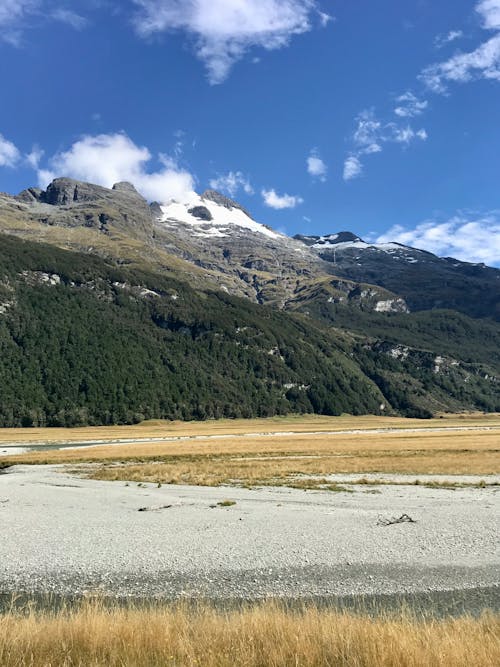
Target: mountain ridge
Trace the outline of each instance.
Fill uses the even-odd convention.
[[[348,231],[329,238],[341,250],[329,258],[327,245],[292,239],[255,222],[238,203],[214,192],[190,195],[182,202],[148,204],[130,183],[119,183],[111,189],[59,178],[44,191],[32,187],[16,196],[0,194],[0,425],[72,425],[88,423],[127,423],[149,417],[189,419],[280,414],[290,412],[399,414],[424,417],[441,411],[500,410],[500,328],[491,311],[487,319],[474,319],[456,310],[431,309],[415,312],[403,279],[392,290],[380,284],[395,264],[414,270],[415,263],[394,255],[414,251],[400,246],[376,250]],[[462,266],[431,255],[429,281],[447,266],[457,286],[468,289]],[[472,285],[489,291],[494,304],[497,270]],[[442,284],[434,279],[434,294],[442,292]],[[365,255],[369,260],[364,264],[355,258]]]
[[[375,310],[390,302],[394,303],[394,312],[450,308],[474,317],[492,317],[500,320],[500,270],[439,257],[425,251],[393,243],[381,244],[367,243],[351,232],[344,231],[324,236],[286,236],[257,221],[237,202],[213,190],[187,195],[184,201],[172,201],[166,204],[148,203],[131,184],[124,183],[107,188],[60,177],[52,182],[45,191],[31,187],[16,196],[5,195],[0,203],[5,221],[5,202],[27,207],[22,211],[14,211],[15,230],[2,223],[1,230],[29,238],[35,236],[37,227],[41,238],[56,245],[95,252],[127,262],[155,263],[159,269],[180,272],[189,280],[207,281],[215,287],[260,303],[291,310],[303,309],[307,292],[319,299],[318,281],[324,286],[322,296],[334,303],[349,301],[354,305]]]

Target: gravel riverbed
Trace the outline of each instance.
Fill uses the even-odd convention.
[[[420,595],[443,591],[487,591],[485,605],[495,606],[500,588],[499,509],[498,487],[445,489],[411,485],[353,486],[354,492],[303,491],[284,488],[256,489],[139,485],[132,483],[91,481],[78,475],[78,466],[15,466],[0,475],[0,594],[16,593],[70,595],[99,592],[117,597],[158,598],[258,599],[271,596],[322,599],[334,596],[411,594]],[[378,521],[407,514],[415,521],[385,526]],[[485,477],[466,476],[463,481],[479,481]],[[224,507],[216,504],[229,499],[236,504]]]

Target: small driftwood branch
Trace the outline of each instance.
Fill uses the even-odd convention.
[[[404,523],[416,523],[416,520],[412,519],[408,514],[404,513],[399,517],[394,517],[387,519],[380,517],[377,522],[377,525],[383,526],[387,526],[395,524]]]
[[[171,508],[173,506],[170,504],[168,505],[160,505],[156,506],[142,507],[138,509],[139,512],[158,511],[165,509]]]

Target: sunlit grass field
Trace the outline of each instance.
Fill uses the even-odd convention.
[[[329,483],[324,477],[333,474],[357,474],[361,476],[375,473],[424,475],[428,474],[461,475],[465,474],[484,475],[500,473],[500,417],[495,415],[481,416],[470,415],[425,421],[370,417],[353,418],[299,417],[265,420],[246,420],[175,424],[156,423],[112,429],[113,437],[128,437],[135,432],[142,437],[196,436],[196,439],[167,442],[145,442],[27,453],[4,458],[3,462],[39,464],[70,463],[96,463],[87,473],[96,479],[179,484],[209,485],[234,484],[245,486],[268,485],[284,485],[302,488],[323,487]],[[71,435],[81,439],[83,430],[89,440],[88,429],[73,429]],[[100,434],[103,429],[89,429]],[[474,430],[456,430],[465,427]],[[395,429],[386,432],[379,429]],[[37,430],[38,438],[43,431]]]
[[[13,611],[0,615],[0,664],[4,667],[32,666],[37,667],[153,667],[173,665],[195,667],[336,667],[496,667],[500,662],[500,618],[487,612],[478,618],[467,617],[439,619],[417,617],[407,614],[369,616],[312,607],[290,610],[274,602],[224,612],[202,604],[197,608],[160,606],[151,608],[111,607],[98,602],[88,602],[78,607],[55,612]]]
[[[226,419],[189,422],[152,420],[129,426],[107,426],[68,428],[16,428],[0,429],[0,444],[4,445],[14,443],[75,443],[96,440],[103,440],[157,438],[231,434],[290,431],[296,432],[337,431],[357,429],[388,429],[452,427],[500,427],[500,414],[465,413],[457,415],[446,414],[437,418],[426,420],[397,417],[361,416],[344,415],[335,417],[316,415],[293,415],[280,417],[248,419]]]

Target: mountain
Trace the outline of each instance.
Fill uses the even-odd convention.
[[[65,178],[55,180],[45,191],[33,187],[15,196],[0,193],[0,425],[126,423],[145,417],[184,418],[266,415],[307,411],[331,414],[342,412],[426,416],[442,410],[500,410],[500,325],[495,321],[500,271],[448,260],[396,244],[373,245],[348,232],[319,237],[289,238],[254,220],[238,203],[214,191],[188,194],[183,200],[148,204],[129,183],[119,183],[110,189]],[[420,263],[427,266],[414,285],[402,266],[412,268]],[[468,296],[469,285],[475,295],[484,290],[483,301],[473,309]],[[420,295],[424,277],[429,284],[429,295]],[[390,280],[391,271],[401,270],[400,280]],[[451,289],[442,281],[446,266]]]
[[[410,310],[451,309],[475,317],[493,317],[500,321],[500,270],[488,267],[483,264],[472,264],[451,258],[440,258],[429,252],[396,243],[367,243],[349,231],[325,236],[296,236],[304,245],[315,252],[319,258],[332,264],[335,274],[355,281],[375,284],[398,293],[406,302]]]

